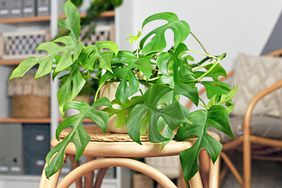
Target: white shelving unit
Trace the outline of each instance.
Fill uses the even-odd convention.
[[[9,99],[6,95],[6,91],[8,78],[14,66],[18,64],[21,60],[20,59],[14,60],[4,60],[0,59],[0,73],[1,77],[0,82],[0,127],[2,123],[50,123],[50,128],[51,138],[55,136],[55,131],[58,125],[59,113],[58,108],[57,97],[58,81],[52,82],[54,81],[50,80],[51,88],[51,98],[50,102],[51,110],[51,118],[39,119],[25,119],[13,118],[9,117]],[[49,27],[52,37],[56,36],[57,32],[57,24],[59,16],[59,10],[61,6],[60,0],[51,0],[51,15],[47,16],[27,18],[20,18],[0,19],[0,32],[5,31],[14,28],[18,29],[25,26],[27,23],[31,28],[34,23],[35,28],[42,27]],[[39,188],[40,176],[18,175],[0,175],[0,188],[19,188],[17,187],[26,188]],[[130,179],[131,178],[130,171],[126,169],[116,168],[116,179],[105,179],[103,182],[102,188],[130,188]],[[114,11],[111,11],[103,13],[102,17],[112,17],[116,14]],[[82,18],[84,15],[82,13]]]

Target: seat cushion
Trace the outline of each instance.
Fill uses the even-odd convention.
[[[259,92],[270,86],[276,82],[282,79],[282,58],[269,57],[263,56],[257,57],[243,54],[239,54],[234,63],[235,67],[234,66],[235,73],[233,79],[233,84],[238,86],[238,91],[234,99],[235,106],[233,112],[234,115],[243,116],[246,112],[248,105],[254,96]],[[263,98],[261,101],[259,101],[254,110],[253,114],[258,115],[267,115],[271,116],[282,117],[282,89],[279,89]]]
[[[252,117],[251,126],[251,134],[254,135],[262,137],[275,139],[282,140],[282,121],[281,119],[269,116],[262,116],[256,115]],[[230,118],[230,125],[235,137],[239,137],[239,136],[243,135],[243,117],[241,116],[234,116]],[[225,143],[233,139],[231,138],[230,138],[222,133],[218,133],[220,137],[222,142]]]

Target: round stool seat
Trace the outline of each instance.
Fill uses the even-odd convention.
[[[91,138],[91,140],[86,147],[84,151],[84,156],[103,157],[148,157],[153,157],[166,156],[177,155],[184,150],[189,149],[192,145],[192,141],[183,141],[179,142],[175,141],[171,141],[164,146],[160,143],[153,143],[149,142],[147,136],[143,136],[141,139],[142,145],[139,144],[132,141],[128,134],[124,134],[102,133],[101,130],[96,126],[85,126],[85,128]],[[75,149],[75,145],[71,142],[66,149],[66,154],[74,155],[76,150]],[[62,139],[67,136],[71,129],[67,129],[61,132],[60,138]],[[54,146],[60,142],[56,139],[52,139],[51,145]]]

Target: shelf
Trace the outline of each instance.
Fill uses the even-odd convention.
[[[23,59],[0,59],[0,65],[13,66],[15,66],[19,64]]]
[[[5,118],[0,118],[0,123],[50,123],[51,121],[51,119],[49,118],[18,118],[9,117]]]
[[[0,175],[0,180],[4,180],[17,181],[40,181],[41,177],[42,176],[37,175],[39,176],[33,175]]]
[[[33,17],[28,17],[12,18],[1,18],[0,20],[0,24],[9,24],[24,23],[41,22],[51,21],[50,20],[51,16],[37,16]],[[107,11],[103,13],[102,13],[100,17],[103,18],[109,17],[113,17],[115,16],[115,12],[113,11]],[[80,15],[82,18],[86,16],[86,14],[84,13]],[[63,18],[65,16],[60,16],[60,18]]]
[[[7,124],[16,123],[51,123],[51,119],[49,118],[16,118],[10,117],[6,117],[4,118],[0,118],[0,123],[9,123]],[[86,119],[82,122],[89,124],[89,123],[93,123],[90,119]],[[62,119],[58,120],[61,121],[61,120]]]

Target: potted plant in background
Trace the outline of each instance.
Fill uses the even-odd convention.
[[[57,145],[50,151],[46,158],[47,165],[45,172],[47,177],[51,176],[63,166],[65,149],[71,141],[76,145],[76,159],[79,159],[90,138],[83,126],[83,120],[89,118],[103,130],[107,130],[108,121],[111,116],[116,116],[115,126],[119,127],[126,126],[128,133],[132,140],[140,144],[140,135],[148,135],[149,142],[165,144],[172,140],[185,140],[193,137],[197,138],[195,142],[191,148],[182,152],[180,157],[185,179],[191,179],[198,169],[198,154],[203,148],[207,151],[213,161],[217,159],[222,148],[221,144],[208,134],[207,130],[212,127],[232,137],[232,132],[229,125],[229,113],[233,108],[232,99],[236,91],[217,79],[221,76],[226,76],[226,72],[220,64],[224,58],[226,54],[211,56],[191,31],[188,23],[178,18],[176,14],[169,12],[155,14],[145,19],[142,25],[142,29],[152,22],[161,20],[166,22],[155,28],[144,36],[131,36],[130,40],[140,43],[135,51],[120,50],[117,44],[112,41],[99,41],[95,45],[85,46],[79,41],[80,27],[80,17],[76,7],[68,0],[63,7],[67,18],[61,22],[60,26],[68,30],[68,33],[49,42],[45,42],[38,46],[37,50],[47,52],[44,57],[30,57],[23,61],[13,72],[10,79],[24,76],[32,67],[38,65],[35,79],[51,73],[55,77],[62,81],[58,91],[58,100],[63,119],[56,131],[57,139],[63,129],[71,127],[72,131]],[[74,101],[75,97],[80,93],[86,82],[91,76],[99,80],[99,85],[91,105],[84,102]],[[112,83],[117,84],[114,101],[104,97],[98,97],[104,86]],[[204,51],[191,50],[184,42],[189,35],[195,38]],[[201,106],[201,109],[190,112],[179,102],[182,97],[192,101],[197,106]],[[208,101],[206,102],[199,96],[198,88],[201,84],[206,88]],[[174,35],[173,45],[169,46],[165,36],[166,30],[171,30]],[[63,116],[68,109],[76,109],[80,112],[72,116]],[[193,58],[193,54],[201,55],[202,57],[199,61]]]

